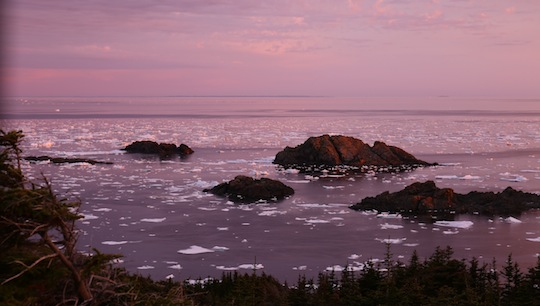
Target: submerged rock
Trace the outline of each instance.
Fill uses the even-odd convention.
[[[505,216],[518,215],[527,210],[534,208],[540,208],[540,195],[519,191],[509,187],[503,191],[498,193],[490,192],[479,192],[475,191],[464,194],[455,193],[451,188],[438,188],[433,181],[427,181],[423,183],[417,182],[406,187],[402,190],[394,193],[385,192],[374,197],[367,197],[357,204],[350,206],[351,209],[358,210],[374,210],[392,212],[398,212],[404,215],[431,215],[454,214],[477,213],[490,216],[497,215]]]
[[[62,158],[58,157],[42,156],[29,156],[24,158],[26,159],[24,160],[33,161],[49,161],[52,163],[86,163],[94,165],[97,164],[113,164],[112,162],[108,162],[98,161],[90,159],[80,158]]]
[[[186,156],[191,154],[195,152],[191,148],[184,144],[181,144],[178,148],[175,144],[163,143],[159,143],[152,141],[135,141],[123,149],[129,153],[155,154],[157,154],[162,157],[167,156],[171,156],[175,155]]]
[[[231,201],[248,203],[260,200],[275,201],[294,194],[294,190],[288,186],[279,181],[266,178],[256,179],[246,176],[240,175],[228,182],[222,183],[210,189],[204,189],[203,192],[208,192],[220,196],[227,196]]]
[[[412,168],[422,166],[434,165],[416,158],[412,155],[404,150],[394,146],[389,146],[382,142],[376,141],[372,147],[358,139],[351,137],[338,135],[336,136],[323,135],[316,137],[311,137],[301,144],[293,148],[287,147],[283,150],[278,152],[273,163],[289,168],[298,168],[302,170],[313,166],[324,167],[347,166],[354,167],[360,170],[366,170],[370,168],[385,169],[389,171],[396,169]]]

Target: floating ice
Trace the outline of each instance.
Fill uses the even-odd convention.
[[[249,269],[253,270],[264,269],[264,266],[261,264],[243,264],[238,266],[239,269]]]
[[[540,242],[540,237],[536,237],[538,238],[526,238],[526,240],[533,242]]]
[[[344,186],[323,186],[323,188],[328,190],[339,189],[343,189],[346,187]]]
[[[96,208],[98,209],[93,209],[93,211],[98,212],[109,212],[113,210],[109,208]]]
[[[402,217],[399,213],[395,213],[383,212],[378,214],[377,213],[377,218],[381,218],[396,219],[401,219]]]
[[[139,221],[143,222],[156,223],[160,223],[166,220],[166,217],[162,218],[144,218]]]
[[[172,265],[167,268],[178,270],[183,269],[183,267],[179,264],[174,264],[176,265]]]
[[[256,270],[263,269],[264,269],[264,266],[261,264],[242,264],[240,265],[235,267],[235,266],[228,267],[224,266],[216,266],[216,269],[220,270],[231,271],[242,269]]]
[[[209,277],[209,278],[202,279],[198,279],[194,280],[195,279],[191,279],[185,280],[191,285],[203,285],[211,282],[215,280],[214,279]]]
[[[522,223],[522,221],[516,218],[512,217],[508,217],[504,219],[505,222],[510,223],[517,224]]]
[[[126,244],[129,242],[127,241],[105,241],[101,242],[101,244],[108,245],[119,245]]]
[[[229,248],[220,246],[215,246],[211,249],[215,251],[221,252],[229,250]]]
[[[328,271],[341,272],[345,270],[346,269],[347,271],[354,272],[361,271],[363,268],[363,266],[355,266],[349,265],[346,267],[344,267],[340,265],[335,265],[333,266],[328,267],[324,270]]]
[[[355,260],[360,258],[362,256],[357,254],[353,254],[349,256],[348,259]]]
[[[448,179],[448,180],[452,179],[465,180],[480,180],[483,178],[479,176],[467,175],[462,176],[454,175],[438,175],[434,178],[440,180],[442,180]]]
[[[198,207],[197,209],[205,211],[213,211],[217,210],[217,208],[209,207]]]
[[[315,224],[322,224],[329,223],[331,222],[327,220],[315,219],[310,219],[305,221],[306,223]]]
[[[218,227],[217,230],[220,231],[228,231],[229,229],[229,227]]]
[[[400,229],[404,227],[402,225],[398,225],[394,224],[384,223],[385,224],[380,224],[382,230],[383,229]]]
[[[307,270],[307,266],[305,265],[303,265],[301,266],[291,268],[294,270],[304,271]]]
[[[404,243],[403,246],[410,247],[415,247],[419,245],[419,243]]]
[[[442,232],[444,233],[443,234],[451,235],[456,234],[457,234],[460,232],[456,230],[446,230]]]
[[[397,238],[393,239],[389,238],[383,239],[376,238],[375,240],[379,241],[383,243],[390,244],[400,244],[408,238]]]
[[[258,212],[258,216],[271,216],[282,215],[287,213],[287,211],[268,210],[267,210],[266,210],[259,213]]]
[[[474,223],[471,221],[436,221],[434,224],[434,225],[446,227],[460,228],[465,229],[470,228]]]
[[[99,217],[92,214],[83,214],[85,213],[81,214],[85,220],[91,220],[98,219]]]
[[[285,182],[292,183],[309,183],[312,181],[308,180],[288,180]]]
[[[173,279],[174,277],[174,275],[172,274],[170,274],[166,276],[165,279]]]
[[[200,246],[195,245],[193,245],[188,248],[188,249],[179,250],[178,253],[188,255],[194,255],[207,253],[211,253],[215,252],[214,250],[205,248]]]
[[[142,270],[154,269],[156,267],[148,265],[144,265],[144,266],[137,267],[137,269]]]

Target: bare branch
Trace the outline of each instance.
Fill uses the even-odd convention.
[[[3,281],[1,285],[3,285],[9,282],[10,281],[15,279],[27,272],[38,264],[42,261],[47,259],[52,258],[57,256],[57,254],[50,254],[45,256],[44,256],[35,261],[32,265],[28,266],[23,263],[19,261],[16,261],[16,263],[18,263],[26,267],[25,269],[16,275],[10,278]]]

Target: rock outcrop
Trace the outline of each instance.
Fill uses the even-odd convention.
[[[479,192],[475,191],[464,194],[455,193],[451,188],[438,188],[433,181],[428,181],[423,183],[419,182],[411,184],[402,190],[394,193],[385,192],[374,197],[367,197],[360,202],[350,207],[355,210],[373,210],[396,213],[400,213],[404,215],[430,215],[435,216],[449,214],[454,214],[477,213],[490,216],[505,216],[518,215],[527,210],[534,208],[540,208],[540,195],[518,191],[510,187],[499,193],[489,192]]]
[[[304,169],[311,166],[320,166],[324,167],[345,166],[355,167],[365,170],[369,168],[380,168],[387,167],[390,171],[402,168],[412,168],[422,166],[434,165],[418,159],[409,153],[395,146],[389,146],[382,142],[376,141],[372,147],[357,138],[339,135],[335,136],[323,135],[316,137],[311,137],[303,143],[293,148],[287,147],[276,155],[274,163],[289,168],[295,168]]]
[[[56,164],[67,163],[86,163],[94,165],[97,164],[112,164],[112,162],[108,162],[98,161],[92,159],[78,158],[63,158],[59,157],[41,156],[29,156],[24,159],[32,162],[41,161],[48,161],[52,163],[58,163]]]
[[[235,202],[248,203],[255,202],[259,200],[272,201],[277,201],[293,194],[295,190],[279,181],[266,178],[256,179],[246,176],[240,175],[228,182],[222,183],[210,189],[204,189],[203,192],[208,192],[220,196],[227,196],[231,201]]]
[[[195,153],[191,148],[184,144],[181,144],[178,148],[175,144],[163,143],[159,143],[152,141],[135,141],[123,149],[129,153],[155,154],[164,157],[178,155],[182,157]]]

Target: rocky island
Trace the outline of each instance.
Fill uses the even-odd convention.
[[[194,153],[194,151],[188,146],[184,144],[177,146],[175,144],[163,143],[159,143],[152,141],[136,141],[126,146],[123,150],[129,153],[154,154],[158,155],[161,157],[168,157],[178,155],[181,157],[185,157]]]
[[[203,192],[208,192],[220,196],[227,196],[232,202],[249,203],[261,200],[268,201],[277,201],[293,194],[295,190],[279,181],[266,178],[256,179],[246,176],[240,175],[231,180],[232,181],[222,183],[210,189],[204,189]]]
[[[70,163],[87,163],[92,165],[99,164],[114,164],[111,162],[97,161],[97,160],[82,158],[72,158],[52,157],[44,155],[42,156],[30,156],[23,158],[31,162],[46,161],[48,161],[55,164]]]
[[[311,137],[301,144],[293,148],[288,146],[283,150],[278,152],[273,163],[280,165],[286,168],[295,168],[305,172],[308,171],[315,171],[320,168],[343,167],[349,170],[366,171],[370,170],[385,171],[397,171],[424,166],[436,165],[418,159],[411,154],[398,147],[386,145],[384,142],[377,141],[371,146],[358,139],[351,137],[338,135],[334,136],[326,135],[315,137]]]
[[[374,210],[395,213],[399,213],[403,215],[428,215],[437,216],[439,215],[476,213],[489,216],[516,216],[527,210],[535,208],[540,208],[540,195],[519,191],[509,187],[501,192],[483,192],[473,191],[466,194],[455,193],[452,188],[438,188],[434,181],[427,181],[414,183],[395,193],[385,192],[374,197],[367,197],[360,202],[349,207],[355,210]]]

